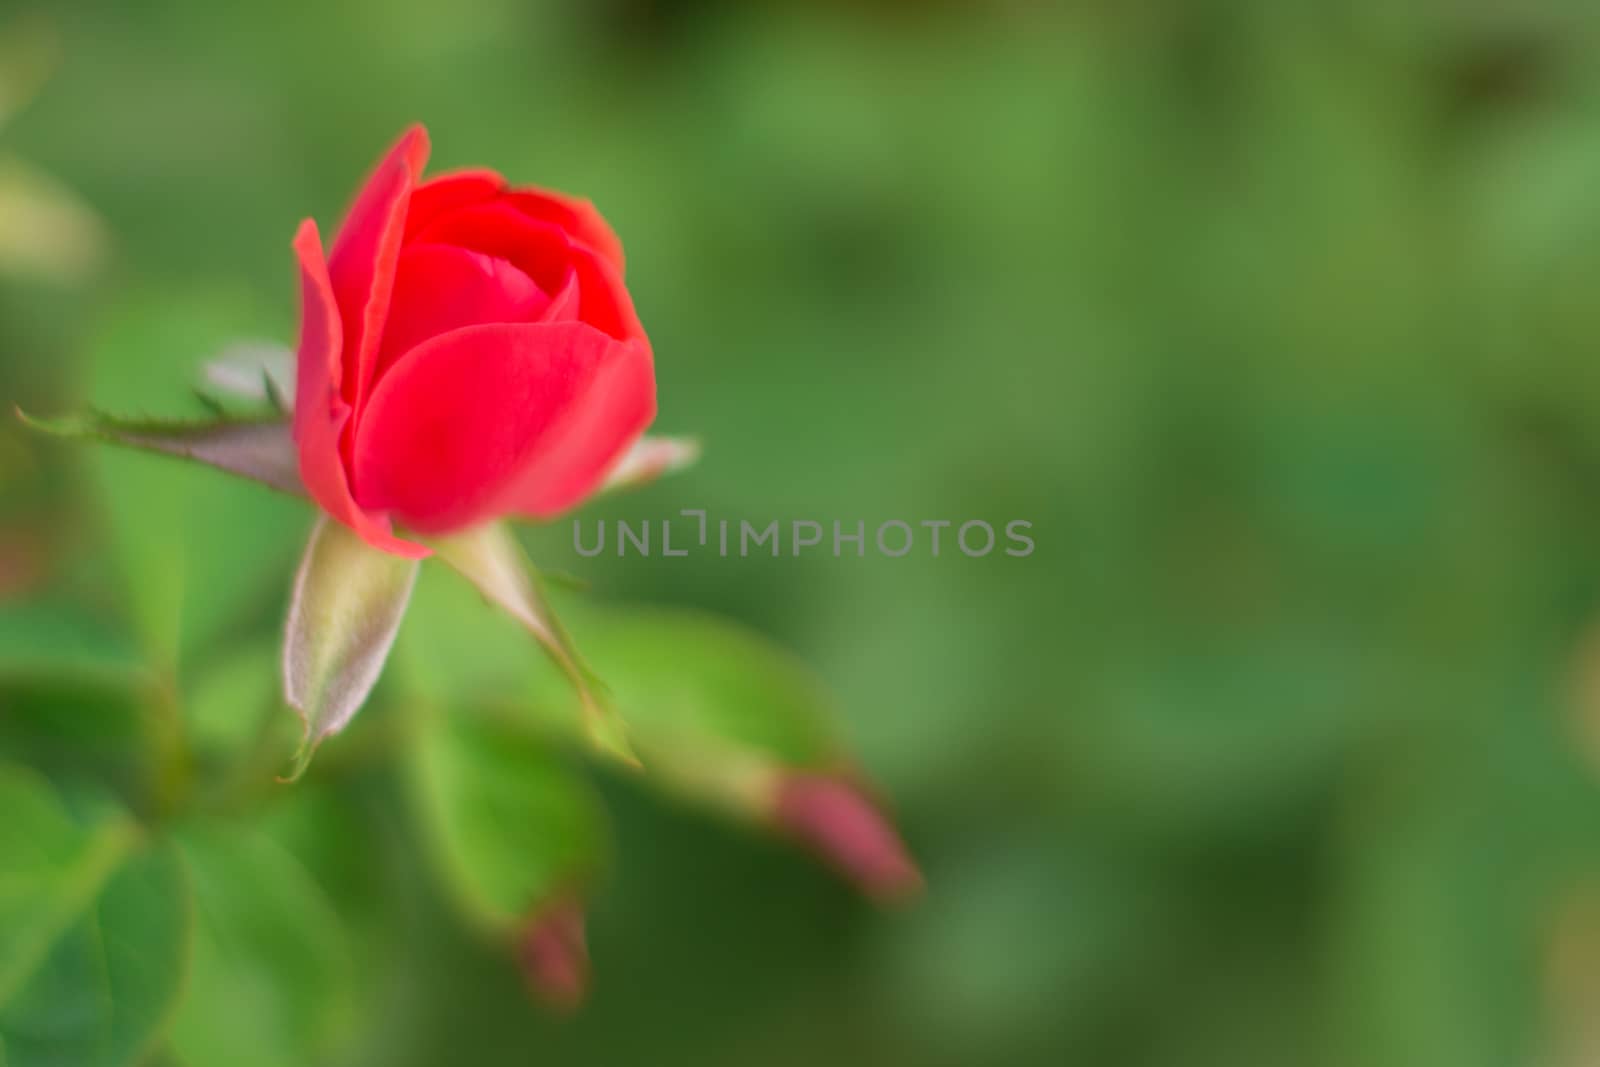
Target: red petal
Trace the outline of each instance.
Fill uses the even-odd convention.
[[[388,311],[410,195],[427,159],[430,143],[425,129],[419,125],[411,127],[378,166],[361,191],[342,226],[327,263],[343,324],[343,359],[346,367],[340,387],[345,400],[358,410],[369,387]]]
[[[494,510],[546,520],[583,502],[600,488],[609,474],[653,420],[657,411],[654,372],[648,348],[636,341],[621,344],[621,353],[599,372],[593,385],[542,443],[538,454],[520,470]]]
[[[530,218],[555,224],[577,241],[585,245],[610,263],[621,276],[625,271],[625,261],[621,243],[613,230],[590,201],[540,189],[517,189],[504,194],[502,200],[511,204]]]
[[[580,297],[578,318],[615,337],[643,342],[648,351],[648,341],[620,273],[610,262],[586,248],[575,246],[572,250],[572,265],[578,276]]]
[[[559,293],[570,269],[578,275],[580,299],[577,318],[620,340],[645,340],[645,335],[618,270],[607,260],[583,244],[574,244],[554,224],[537,221],[514,209],[503,198],[493,203],[471,206],[440,219],[419,234],[418,241],[453,244],[507,259],[531,276],[547,293]]]
[[[474,169],[442,174],[416,187],[412,196],[407,217],[405,238],[408,243],[425,227],[447,214],[465,207],[495,199],[507,187],[504,179],[495,171],[484,169]]]
[[[568,498],[576,488],[599,480],[621,451],[641,432],[654,413],[653,369],[640,346],[620,343],[581,322],[471,326],[424,342],[388,372],[373,391],[354,445],[355,490],[364,507],[393,512],[421,531],[446,532],[499,513],[506,500]]]
[[[402,251],[397,271],[391,308],[374,375],[375,380],[414,346],[434,336],[469,325],[537,321],[552,301],[527,275],[506,260],[455,246],[413,243]]]
[[[342,341],[339,314],[315,222],[308,219],[301,224],[293,243],[300,264],[303,302],[302,330],[298,356],[294,435],[298,448],[300,475],[309,493],[323,509],[375,547],[404,557],[419,558],[430,554],[427,549],[394,537],[388,521],[365,514],[352,499],[338,446],[351,412],[340,391]]]
[[[575,321],[578,317],[580,296],[577,271],[569,267],[560,287],[554,293],[541,318],[545,322]]]
[[[507,204],[497,202],[470,206],[441,217],[418,233],[417,242],[456,245],[508,260],[536,281],[545,292],[557,292],[566,274],[571,253],[567,237],[555,226],[534,221]]]

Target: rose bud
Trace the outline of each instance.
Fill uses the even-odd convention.
[[[616,236],[590,203],[535,189],[512,189],[492,170],[469,170],[420,181],[430,142],[421,126],[409,130],[376,169],[355,200],[326,260],[315,222],[303,221],[294,242],[301,270],[303,309],[293,430],[302,481],[319,506],[375,547],[413,557],[428,550],[393,536],[391,519],[423,535],[442,535],[508,514],[544,519],[573,507],[593,492],[654,417],[656,405],[652,351],[623,282],[623,254]]]
[[[583,910],[575,900],[564,898],[540,910],[526,925],[518,942],[518,962],[530,990],[543,1002],[553,1008],[564,1011],[574,1010],[584,999],[589,984],[589,960],[586,943]]]
[[[892,824],[859,786],[839,776],[798,773],[787,776],[778,783],[773,816],[780,828],[807,845],[869,895],[881,900],[900,899],[922,888],[921,875]]]

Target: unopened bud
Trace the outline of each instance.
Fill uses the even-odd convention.
[[[518,945],[518,962],[530,989],[545,1004],[561,1011],[574,1011],[584,999],[589,983],[589,960],[585,935],[583,909],[574,899],[562,899],[538,911],[525,927]]]
[[[881,900],[900,899],[921,888],[921,875],[892,824],[869,796],[857,785],[845,779],[822,774],[794,774],[779,784],[773,816],[783,829],[802,841],[869,895]]]

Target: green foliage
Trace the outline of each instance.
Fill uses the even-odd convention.
[[[207,822],[181,829],[177,839],[192,876],[198,917],[191,987],[171,1030],[170,1045],[176,1060],[193,1066],[226,1063],[260,1067],[300,1062],[324,1062],[348,1035],[350,1003],[355,994],[353,966],[341,922],[318,885],[290,853],[249,825]]]
[[[581,894],[591,886],[599,872],[602,824],[593,798],[571,770],[543,744],[510,726],[454,708],[447,714],[433,714],[412,750],[412,799],[437,855],[439,871],[469,920],[488,933],[505,936],[513,933],[542,906],[563,895]]]
[[[68,676],[81,680],[97,679],[113,683],[136,683],[144,667],[136,649],[116,634],[85,620],[70,604],[45,602],[26,604],[10,603],[0,621],[0,685],[19,685],[31,679],[57,679]]]
[[[827,768],[844,758],[836,738],[832,704],[816,676],[793,656],[742,627],[702,613],[657,609],[604,613],[577,630],[579,642],[600,675],[605,678],[632,729],[661,748],[703,750],[708,754],[724,748],[752,752],[790,766]]]
[[[147,839],[137,824],[114,806],[84,798],[70,805],[40,776],[12,765],[0,765],[0,909],[0,1043],[8,1065],[119,1065],[139,1062],[159,1041],[178,1004],[187,968],[193,911],[187,877],[170,843]]]

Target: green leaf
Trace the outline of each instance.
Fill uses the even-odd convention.
[[[178,1001],[188,961],[191,915],[189,887],[179,859],[170,845],[151,842],[128,816],[106,805],[83,805],[84,814],[74,815],[44,778],[14,766],[0,765],[0,976],[0,1046],[8,1067],[93,1067],[141,1063],[158,1041]]]
[[[744,818],[770,816],[784,781],[798,771],[843,772],[850,763],[837,735],[831,699],[814,674],[790,654],[742,627],[695,611],[651,610],[578,614],[580,637],[628,724],[651,781]]]
[[[298,460],[289,422],[280,418],[224,418],[202,421],[124,419],[96,412],[81,416],[42,420],[17,410],[19,417],[29,426],[44,433],[71,438],[89,438],[202,463],[290,495],[304,497],[306,493],[299,476]]]
[[[369,974],[389,974],[404,958],[417,952],[420,946],[392,936],[396,925],[405,921],[404,908],[413,905],[418,889],[403,867],[416,853],[409,826],[395,816],[387,780],[381,793],[370,793],[347,780],[330,776],[280,793],[259,815],[258,828],[309,872],[338,913],[347,944],[359,970]],[[380,982],[366,982],[357,994],[364,1000],[381,987]]]
[[[733,623],[693,611],[651,609],[600,614],[579,631],[598,672],[605,678],[648,760],[654,751],[741,753],[799,768],[828,769],[840,763],[842,752],[836,736],[832,701],[818,678],[798,659],[760,636]]]
[[[587,738],[596,750],[629,766],[638,767],[638,760],[628,740],[625,724],[579,656],[576,647],[548,603],[536,573],[504,523],[491,523],[437,544],[440,559],[472,583],[489,602],[508,613],[534,636],[577,693],[582,709],[582,720]]]
[[[195,937],[194,981],[173,1027],[171,1046],[179,1062],[196,1067],[277,1067],[281,1064],[326,1062],[351,1032],[352,961],[339,921],[327,898],[295,858],[253,827],[221,822],[189,825],[179,831],[179,846],[191,869],[199,919]]]
[[[413,752],[411,781],[416,805],[443,879],[469,920],[493,936],[516,931],[541,904],[585,886],[596,875],[601,859],[602,828],[597,806],[584,784],[541,742],[506,724],[458,712],[433,715]]]
[[[303,742],[291,776],[302,774],[317,746],[327,737],[342,730],[361,707],[380,675],[405,612],[418,570],[418,561],[395,556],[370,547],[344,526],[321,515],[312,533],[294,585],[285,638],[283,671],[286,699],[300,714],[304,723]]]
[[[156,752],[153,744],[154,718],[145,705],[146,695],[132,690],[91,681],[83,683],[60,682],[7,684],[0,687],[0,748],[7,758],[64,781],[88,781],[123,796],[148,800]]]
[[[773,829],[806,846],[870,896],[886,902],[906,899],[922,887],[922,876],[879,799],[854,768],[836,734],[831,701],[818,679],[798,660],[761,637],[731,623],[693,612],[654,610],[604,615],[583,636],[611,683],[617,704],[626,714],[649,771],[648,780],[742,820]]]

